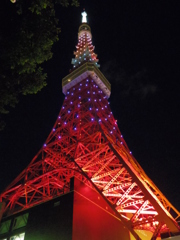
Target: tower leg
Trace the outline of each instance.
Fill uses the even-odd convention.
[[[163,226],[164,223],[160,222],[159,223],[156,228],[152,237],[151,240],[156,240],[156,238],[157,238],[162,226]]]

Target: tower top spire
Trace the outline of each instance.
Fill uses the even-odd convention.
[[[82,17],[82,23],[87,23],[87,13],[85,12],[85,8],[84,11],[81,13]]]
[[[87,13],[85,12],[85,8],[84,11],[81,13],[82,17],[82,21],[80,26],[78,30],[78,43],[76,46],[76,51],[74,51],[75,58],[72,59],[73,69],[74,69],[86,62],[90,62],[96,65],[96,67],[100,67],[99,63],[98,65],[97,53],[96,55],[94,51],[95,47],[92,44],[92,38],[91,29],[88,23],[87,22]]]
[[[83,11],[81,15],[82,15],[82,22],[79,27],[78,32],[78,42],[76,46],[76,51],[73,52],[75,56],[72,60],[73,68],[70,74],[65,77],[62,81],[62,89],[64,94],[66,95],[69,89],[70,89],[82,81],[84,78],[89,77],[95,82],[106,96],[108,98],[110,97],[111,91],[111,85],[109,82],[101,72],[98,68],[100,67],[97,56],[94,51],[95,47],[92,44],[92,38],[91,29],[88,23],[87,22],[87,14],[83,8],[84,12]]]

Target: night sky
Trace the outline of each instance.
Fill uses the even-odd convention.
[[[180,84],[180,1],[160,0],[156,1],[106,0],[85,0],[80,2],[80,8],[57,8],[57,15],[61,29],[60,40],[53,48],[54,55],[52,59],[43,65],[48,74],[47,86],[36,95],[23,96],[16,107],[6,117],[6,129],[0,133],[0,192],[24,169],[43,145],[55,122],[62,105],[64,97],[62,92],[61,81],[69,72],[72,67],[71,62],[77,41],[78,28],[81,21],[81,13],[84,7],[88,14],[88,21],[92,30],[93,44],[99,59],[100,69],[112,85],[112,91],[110,99],[110,105],[113,113],[118,122],[118,126],[134,156],[148,175],[176,208],[180,211],[180,192],[179,188],[180,178],[180,162],[179,157],[180,145],[180,100],[179,96]]]

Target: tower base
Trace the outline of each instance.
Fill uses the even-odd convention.
[[[107,204],[103,198],[96,192],[75,178],[71,178],[71,192],[41,204],[2,219],[0,227],[0,239],[11,239],[11,237],[19,236],[19,239],[24,240],[60,240],[101,240],[130,240],[131,238],[128,231],[114,215],[112,210],[108,208]]]

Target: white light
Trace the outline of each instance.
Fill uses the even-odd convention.
[[[85,11],[81,13],[82,17],[82,23],[87,23],[87,13]]]
[[[24,240],[25,234],[26,233],[23,233],[10,237],[10,240]]]

